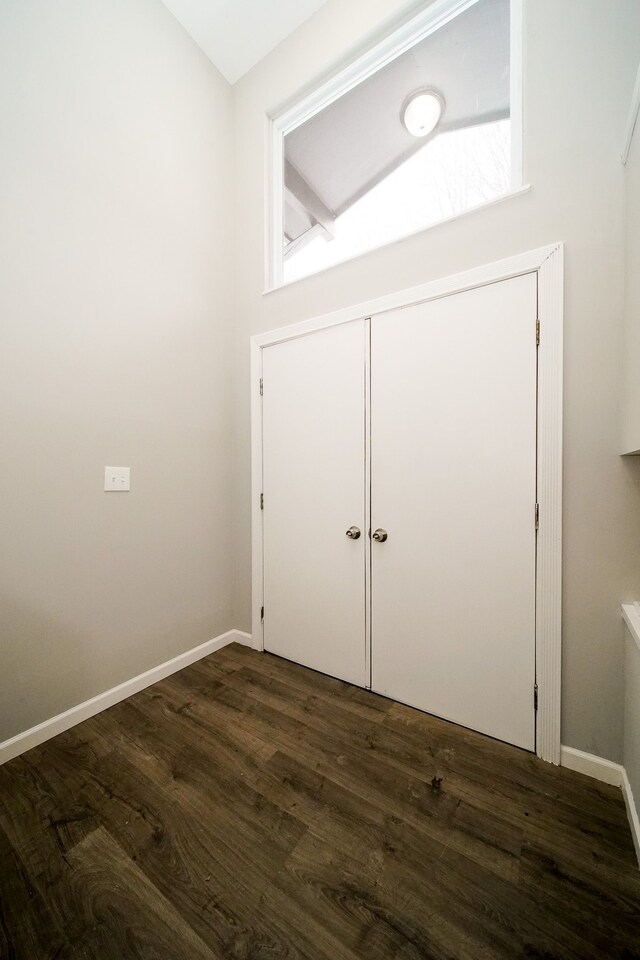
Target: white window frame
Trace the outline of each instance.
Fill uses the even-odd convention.
[[[284,151],[285,136],[402,54],[472,6],[480,0],[436,0],[424,10],[392,33],[344,69],[287,109],[276,111],[268,118],[267,130],[268,180],[266,222],[265,292],[284,285],[283,271]],[[523,185],[523,133],[522,104],[523,24],[523,0],[510,0],[510,79],[511,153],[511,190],[502,199],[529,189]],[[419,233],[437,224],[432,224],[412,233]],[[479,206],[484,206],[497,202],[493,200]]]

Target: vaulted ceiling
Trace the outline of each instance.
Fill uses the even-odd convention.
[[[324,4],[327,0],[162,0],[165,4],[226,79],[233,84]]]

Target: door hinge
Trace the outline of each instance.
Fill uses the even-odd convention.
[[[538,319],[536,322],[536,345],[540,345],[540,322]]]
[[[263,378],[260,378],[259,383],[260,396],[263,396]]]
[[[260,495],[260,509],[263,510],[264,510],[264,495],[262,492]]]
[[[536,682],[534,685],[534,711],[538,711],[538,685]]]
[[[537,502],[535,505],[535,530],[538,531],[539,527],[539,505]]]
[[[264,622],[264,606],[262,606],[261,609],[261,622]]]

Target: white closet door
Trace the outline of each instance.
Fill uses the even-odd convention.
[[[535,667],[536,336],[536,277],[531,274],[374,317],[372,323],[371,389],[372,527],[385,529],[389,539],[372,543],[372,686],[375,691],[529,750],[535,749],[534,689]]]
[[[361,319],[263,349],[264,631],[265,650],[359,685],[365,685],[365,548],[367,529],[365,514],[365,321]],[[356,540],[346,535],[352,526],[361,534]]]

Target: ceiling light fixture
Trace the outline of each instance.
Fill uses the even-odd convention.
[[[412,93],[406,101],[401,112],[402,123],[410,134],[415,137],[422,138],[428,136],[437,126],[441,118],[444,108],[444,100],[438,92],[433,90],[423,90]]]

